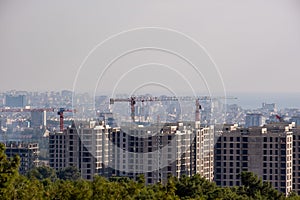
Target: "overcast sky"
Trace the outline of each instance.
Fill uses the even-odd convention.
[[[144,0],[96,1],[76,1],[30,0],[26,1],[0,0],[0,65],[1,69],[0,90],[53,90],[72,89],[78,68],[84,59],[93,47],[110,36],[119,32],[133,28],[153,26],[173,29],[189,35],[203,45],[219,68],[222,77],[227,91],[234,92],[287,92],[300,93],[300,0],[247,0],[243,1],[237,0],[182,1],[166,0],[148,1]],[[90,86],[83,84],[83,88]]]

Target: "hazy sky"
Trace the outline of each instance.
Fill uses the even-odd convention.
[[[144,0],[96,1],[76,1],[30,0],[26,1],[0,0],[0,65],[1,69],[0,90],[4,91],[13,89],[20,90],[51,90],[72,89],[74,80],[78,69],[81,63],[94,46],[113,34],[133,28],[153,26],[174,29],[184,33],[192,37],[205,47],[219,68],[227,91],[238,92],[242,91],[251,92],[287,92],[300,93],[300,0],[248,0],[242,1],[238,0],[182,1],[166,0],[148,1]],[[82,88],[90,86],[82,84]]]

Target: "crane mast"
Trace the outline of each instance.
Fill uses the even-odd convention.
[[[76,110],[67,109],[63,108],[60,108],[58,112],[56,113],[59,115],[60,119],[60,131],[63,131],[64,127],[64,112],[76,112]]]

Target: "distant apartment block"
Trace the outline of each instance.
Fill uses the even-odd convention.
[[[264,127],[242,128],[231,125],[225,125],[223,131],[219,132],[219,137],[215,147],[215,173],[214,179],[218,186],[237,186],[241,185],[240,178],[240,173],[243,171],[250,171],[255,173],[265,181],[269,182],[278,190],[286,194],[292,191],[293,171],[293,141],[292,124],[280,123],[275,124],[265,125]]]
[[[26,95],[6,95],[5,98],[5,106],[10,107],[25,107],[27,103],[26,99]]]
[[[61,96],[64,97],[72,97],[73,93],[72,91],[66,90],[62,90],[61,92]]]
[[[34,128],[45,127],[46,125],[46,111],[40,112],[42,111],[31,111],[31,114],[30,127]]]
[[[293,117],[292,116],[290,120],[291,124],[293,122],[297,125],[295,126],[300,126],[300,116],[294,116]]]
[[[263,109],[269,112],[276,112],[277,111],[276,104],[274,103],[264,103],[266,102],[262,103],[262,109]]]
[[[35,167],[37,167],[39,163],[38,157],[39,149],[38,143],[33,143],[13,142],[8,142],[6,143],[5,144],[6,148],[5,152],[7,156],[7,157],[11,158],[17,155],[20,157],[20,165],[19,172],[22,174],[24,174]]]
[[[263,126],[265,123],[265,119],[263,115],[258,113],[248,113],[246,116],[245,121],[245,125],[246,129],[248,127]]]

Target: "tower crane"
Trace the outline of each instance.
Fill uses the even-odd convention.
[[[60,131],[63,131],[64,125],[64,112],[76,112],[76,110],[62,108],[61,107],[57,113],[60,117]]]
[[[205,100],[226,99],[238,99],[235,97],[219,97],[201,96],[197,97],[187,96],[178,97],[166,96],[159,97],[145,96],[132,96],[128,98],[110,98],[110,104],[114,104],[116,102],[129,102],[129,103],[131,107],[131,117],[134,122],[135,118],[135,106],[136,102],[149,102],[168,101],[196,101],[195,106],[196,104],[195,119],[196,121],[200,121],[200,112],[201,106],[199,101],[201,100]]]
[[[0,108],[0,112],[31,112],[45,112],[43,111],[49,112],[53,112],[58,109],[52,108]],[[74,110],[63,108],[59,108],[57,113],[60,117],[60,131],[63,131],[64,123],[64,112],[76,112],[76,110]]]

